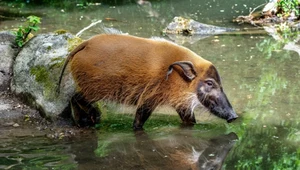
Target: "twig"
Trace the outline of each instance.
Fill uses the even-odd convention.
[[[23,36],[22,39],[23,37],[23,42],[26,42],[26,40],[28,36],[32,30],[31,28],[25,33],[27,34],[23,35]],[[31,26],[34,27],[35,27],[36,23],[35,23]]]
[[[256,10],[262,6],[266,4],[267,3],[264,3],[260,5],[252,9],[254,10],[250,11],[249,9],[249,16]]]
[[[97,24],[102,22],[102,20],[98,20],[98,21],[92,23],[88,26],[79,31],[76,35],[78,37],[80,37],[83,32]]]

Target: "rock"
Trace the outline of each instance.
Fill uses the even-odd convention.
[[[17,123],[15,123],[11,126],[16,127],[18,127],[21,126]]]
[[[163,30],[163,33],[169,34],[173,34],[192,35],[210,35],[219,34],[223,32],[236,31],[237,29],[221,27],[211,25],[200,23],[191,19],[187,19],[182,17],[174,17],[173,21]]]
[[[18,51],[18,49],[15,44],[15,36],[11,33],[7,31],[3,31],[5,32],[0,32],[0,55],[1,53],[0,62],[0,91],[5,91],[9,89],[10,80],[12,73],[12,69],[13,61]]]
[[[174,41],[178,44],[183,44],[187,42],[192,44],[200,40],[208,37],[212,35],[220,34],[226,32],[238,31],[238,29],[222,27],[215,26],[206,24],[200,23],[194,20],[181,17],[174,17],[173,21],[163,30],[163,33],[167,35],[170,39]]]
[[[270,0],[264,7],[262,10],[262,14],[265,16],[272,16],[276,14],[277,12],[277,5],[278,7],[277,2],[277,0]]]
[[[63,34],[57,34],[51,33],[49,34],[41,34],[33,38],[28,42],[24,46],[16,58],[13,70],[14,76],[11,83],[11,88],[14,93],[22,98],[28,104],[39,110],[42,116],[48,118],[53,118],[61,115],[68,105],[70,98],[74,95],[75,89],[74,83],[70,73],[67,70],[64,75],[60,90],[60,94],[55,93],[62,66],[69,52],[81,42],[82,40],[69,33]]]

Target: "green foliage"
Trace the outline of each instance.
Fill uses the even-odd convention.
[[[278,7],[281,9],[282,9],[284,17],[285,16],[289,16],[289,15],[293,10],[297,16],[298,14],[299,16],[299,11],[298,4],[299,6],[298,0],[279,0],[281,1],[277,2]]]
[[[290,170],[299,169],[300,167],[300,150],[299,148],[297,152],[290,153],[292,154],[287,153],[283,153],[283,154],[279,160],[275,162],[273,162],[273,165],[274,169],[281,169]]]
[[[258,126],[250,126],[246,134],[245,133],[246,138],[242,138],[236,145],[237,146],[234,150],[233,154],[229,158],[226,164],[231,169],[245,170],[256,169],[271,169],[275,170],[280,169],[300,169],[299,149],[294,151],[295,146],[287,145],[287,141],[284,140],[286,136],[280,132],[284,131],[288,131],[288,129],[283,129],[286,128],[281,126],[270,128],[262,128]]]
[[[282,51],[282,50],[287,43],[294,41],[298,38],[299,34],[299,32],[297,31],[295,31],[285,23],[280,24],[275,26],[276,29],[273,34],[277,37],[277,40],[275,41],[272,39],[265,39],[260,43],[256,44],[257,49],[259,49],[259,51],[263,52],[265,58],[267,59],[271,59],[273,55],[274,52],[278,52]],[[284,53],[283,56],[281,56],[282,59],[286,59],[290,57],[289,53]]]
[[[15,40],[18,46],[21,47],[28,41],[31,31],[37,31],[41,28],[37,25],[41,23],[40,20],[40,18],[36,16],[28,16],[26,22],[26,27],[20,26],[17,32],[15,32],[16,38]]]

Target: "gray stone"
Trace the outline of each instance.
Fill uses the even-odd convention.
[[[67,106],[70,99],[73,96],[75,89],[74,83],[70,73],[67,70],[64,75],[59,94],[56,93],[57,84],[63,63],[69,52],[69,49],[73,48],[73,42],[79,39],[69,33],[63,34],[50,34],[41,34],[33,38],[28,42],[25,45],[16,57],[13,71],[14,75],[11,84],[11,88],[13,92],[24,99],[29,105],[34,107],[40,111],[41,115],[47,118],[51,118],[56,117],[62,113]]]
[[[181,17],[174,17],[171,23],[169,23],[167,27],[163,30],[164,35],[165,34],[172,40],[179,44],[183,44],[186,42],[188,42],[192,44],[200,40],[208,37],[213,35],[220,34],[227,32],[238,31],[238,29],[222,27],[211,25],[201,23],[196,21],[192,19],[188,19]]]
[[[236,31],[237,29],[222,27],[211,25],[201,23],[196,21],[192,19],[188,19],[181,17],[174,17],[173,21],[162,31],[165,33],[170,34],[174,34],[193,35],[213,35],[223,33],[223,32]]]
[[[2,31],[4,32],[0,32],[0,91],[5,91],[9,89],[10,80],[12,73],[12,69],[13,61],[17,53],[18,49],[15,45],[15,36],[11,33],[7,31]]]

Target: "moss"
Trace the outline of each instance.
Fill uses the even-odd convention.
[[[43,85],[44,89],[43,93],[47,98],[51,98],[51,93],[53,96],[53,89],[55,88],[55,84],[51,81],[51,76],[49,71],[46,67],[40,66],[35,66],[37,67],[32,67],[30,70],[30,74],[34,76],[35,76],[35,78],[36,82],[42,85]]]
[[[56,34],[58,34],[58,35],[67,33],[68,31],[63,29],[59,29],[53,32]]]
[[[34,76],[36,82],[43,86],[43,93],[47,99],[55,99],[55,93],[53,93],[53,92],[56,87],[56,83],[58,80],[59,75],[61,69],[64,64],[65,60],[65,56],[58,56],[56,57],[51,59],[50,63],[49,65],[45,65],[35,66],[30,69],[30,74]],[[73,38],[68,38],[66,35],[66,38],[68,42],[68,51],[72,50],[82,42],[83,40],[77,37]],[[51,46],[50,46],[46,48],[48,49],[46,50],[51,50]],[[62,34],[65,32],[61,31],[59,32]]]
[[[55,57],[57,58],[53,58],[52,57],[51,62],[52,63],[49,68],[51,70],[56,68],[60,68],[59,69],[63,67],[65,60],[65,58],[61,57]]]
[[[81,38],[77,37],[69,39],[68,40],[68,51],[70,52],[75,49],[78,45],[82,43],[83,41]]]
[[[47,49],[49,51],[53,48],[50,46],[48,46]]]
[[[100,131],[111,132],[131,132],[132,130],[132,126],[134,118],[134,114],[124,114],[112,113],[108,110],[104,113],[102,113],[101,118],[100,124],[97,126]],[[147,120],[144,126],[144,127],[147,131],[151,131],[162,127],[176,127],[180,126],[181,122],[179,116],[175,115],[166,115],[154,114]],[[100,111],[104,110],[106,109],[100,109],[102,110]]]
[[[32,68],[31,67],[30,74],[35,76],[35,80],[40,83],[44,82],[49,78],[49,74],[46,69],[46,68],[41,66],[37,66]]]
[[[95,126],[99,131],[104,133],[107,132],[122,132],[120,133],[132,132],[132,128],[135,115],[133,114],[116,113],[110,109],[105,107],[107,107],[108,106],[103,106],[103,103],[100,103],[101,111],[102,111],[100,123]],[[144,129],[148,132],[152,132],[162,128],[168,127],[169,128],[177,128],[182,126],[182,122],[179,116],[175,114],[168,115],[157,113],[153,113],[150,117],[145,123],[144,125]],[[225,133],[228,128],[226,124],[223,120],[219,120],[221,121],[217,123],[215,122],[209,122],[207,123],[199,122],[193,126],[193,129],[207,132],[208,131],[214,131],[215,134],[221,134]]]

